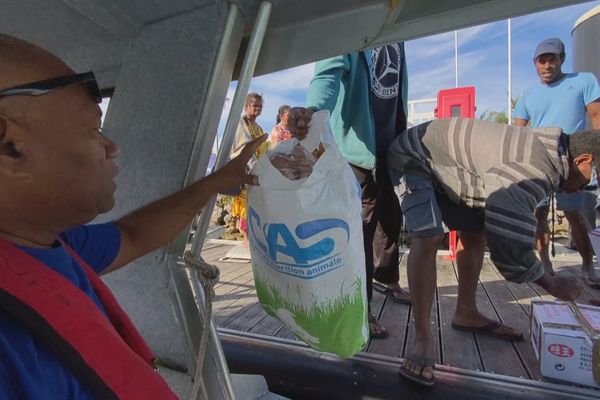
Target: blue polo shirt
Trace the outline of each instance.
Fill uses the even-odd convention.
[[[586,72],[579,73],[568,73],[559,81],[547,85],[539,83],[525,91],[518,101],[513,112],[513,117],[525,120],[530,122],[531,127],[560,127],[565,133],[569,134],[586,129],[586,106],[596,100],[600,98],[600,87],[597,79],[592,73]]]
[[[62,363],[49,349],[42,345],[30,331],[11,318],[0,311],[0,399],[5,400],[36,400],[95,399],[92,394]],[[104,271],[117,256],[120,246],[120,232],[114,223],[80,226],[61,234],[62,239],[91,267],[98,273]],[[63,276],[77,286],[96,303],[103,313],[107,314],[92,289],[91,284],[85,273],[75,262],[62,245],[54,248],[46,249],[19,247],[23,250]]]

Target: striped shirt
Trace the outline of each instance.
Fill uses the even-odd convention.
[[[509,126],[481,120],[452,118],[437,120],[408,129],[393,142],[388,155],[390,168],[398,174],[407,173],[428,174],[436,184],[436,189],[446,195],[453,203],[485,208],[485,230],[492,260],[506,279],[517,282],[535,281],[543,275],[543,268],[534,249],[536,222],[534,210],[537,203],[560,187],[568,173],[568,158],[564,147],[565,136],[559,128],[536,128]]]

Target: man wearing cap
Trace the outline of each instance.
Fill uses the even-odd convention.
[[[567,135],[585,129],[587,115],[593,129],[600,129],[600,87],[595,76],[590,72],[564,73],[561,68],[565,60],[565,50],[563,42],[557,38],[550,38],[541,42],[536,48],[533,60],[540,82],[524,92],[517,103],[513,113],[516,125],[536,127],[560,127]],[[582,258],[582,273],[587,282],[592,285],[600,285],[600,275],[594,270],[593,259],[593,251],[587,233],[591,228],[581,213],[584,207],[584,194],[580,192],[570,193],[558,192],[556,196],[557,208],[563,211],[572,229],[573,239]],[[545,269],[550,273],[554,273],[548,253],[550,235],[547,221],[550,203],[549,197],[538,204],[535,213],[537,219],[536,246]]]
[[[0,399],[163,399],[168,400],[178,398],[154,369],[155,358],[146,343],[98,275],[113,271],[166,244],[187,226],[212,195],[246,184],[257,184],[256,176],[246,175],[246,165],[253,153],[265,139],[266,135],[249,143],[239,155],[218,171],[178,192],[148,205],[109,223],[85,225],[99,215],[113,208],[117,167],[114,162],[120,150],[101,130],[100,92],[92,72],[77,74],[56,56],[27,42],[0,34],[0,219]]]

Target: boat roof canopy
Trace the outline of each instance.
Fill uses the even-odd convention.
[[[272,0],[273,10],[255,74],[259,75],[311,62],[316,60],[389,42],[415,38],[513,16],[529,13],[582,1],[548,0],[527,1],[517,0],[323,0],[316,1]],[[96,71],[103,88],[112,86],[129,45],[142,29],[152,24],[208,6],[220,0],[176,0],[164,1],[152,0],[7,0],[0,2],[0,24],[3,32],[35,43],[57,54],[76,69]],[[249,36],[259,4],[258,0],[231,0],[239,6],[248,22],[245,37]]]

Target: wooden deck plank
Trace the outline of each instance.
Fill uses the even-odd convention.
[[[472,333],[457,330],[452,328],[452,321],[455,313],[458,290],[458,283],[455,272],[453,263],[445,260],[442,262],[438,262],[437,271],[439,311],[441,356],[443,364],[455,367],[467,368],[474,370],[483,370],[483,366],[474,336]]]
[[[400,357],[403,349],[407,333],[407,327],[409,322],[410,312],[410,306],[408,305],[395,302],[387,298],[380,313],[379,321],[389,331],[389,336],[383,340],[371,340],[365,351],[371,353],[395,357]],[[400,282],[407,283],[406,272],[406,256],[402,256],[399,263],[400,273]]]
[[[536,380],[542,379],[540,367],[530,342],[529,316],[531,311],[531,300],[549,300],[554,299],[544,289],[534,284],[524,283],[520,284],[504,280],[499,272],[492,265],[491,260],[485,259],[491,269],[495,272],[498,279],[503,281],[517,303],[521,308],[527,317],[521,320],[519,324],[511,326],[522,331],[525,340],[522,342],[515,342],[514,345],[521,357],[525,369],[530,378]]]
[[[235,276],[248,271],[251,267],[249,263],[242,263],[236,262],[220,261],[206,257],[203,252],[202,256],[206,262],[215,266],[219,269],[220,273],[219,277],[219,281],[217,284],[229,281],[232,277],[232,275]]]
[[[223,261],[218,260],[225,255],[229,250],[232,246],[228,244],[211,244],[206,251],[206,245],[203,249],[202,254],[203,259],[208,263],[214,265],[218,267],[220,272],[220,281],[224,281],[227,276],[233,272],[241,268],[244,268],[244,263],[238,263]]]
[[[215,298],[213,302],[213,316],[218,326],[227,326],[228,328],[251,332],[264,335],[273,336],[283,328],[282,323],[267,314],[257,302],[250,262],[245,262],[220,260],[231,248],[233,244],[214,243],[206,242],[210,244],[204,249],[202,255],[206,261],[217,266],[221,271],[219,283],[215,287]]]
[[[202,254],[205,259],[217,260],[222,257],[228,252],[232,245],[219,243],[206,243],[202,250]]]
[[[526,336],[528,329],[528,321],[527,316],[517,303],[505,284],[503,279],[500,279],[486,258],[484,261],[480,276],[480,282],[478,290],[477,302],[480,312],[488,317],[502,322],[522,332]],[[479,347],[485,371],[504,375],[520,377],[530,377],[520,359],[520,355],[513,343],[508,341],[480,334],[475,334]]]
[[[215,322],[219,325],[225,325],[234,319],[240,317],[244,314],[256,304],[258,303],[258,299],[255,291],[253,285],[250,291],[245,292],[237,299],[229,304],[226,308],[228,311],[224,313],[224,309],[215,315]]]
[[[438,288],[436,292],[436,304],[432,312],[432,327],[436,341],[435,349],[437,362],[461,368],[478,369],[505,375],[539,378],[537,362],[529,357],[528,352],[532,352],[529,341],[513,344],[502,340],[454,330],[450,327],[455,305],[457,289],[456,275],[446,261],[438,260]],[[221,280],[215,288],[214,316],[218,326],[272,336],[295,339],[294,335],[286,329],[280,321],[268,315],[257,302],[250,263],[218,261],[231,247],[227,244],[219,244],[210,248],[202,257],[221,268]],[[534,285],[519,285],[504,281],[486,260],[479,285],[478,304],[482,312],[528,333],[528,318],[531,300],[537,298],[552,298],[544,290]],[[406,350],[410,351],[414,330],[414,322],[410,307],[390,301],[378,293],[374,293],[372,308],[382,324],[389,330],[390,336],[383,340],[373,340],[369,345],[367,352],[391,356],[403,356]],[[578,277],[579,268],[557,263],[556,268],[562,275]],[[600,291],[586,287],[582,299],[600,298]],[[401,261],[401,281],[406,282],[406,256]],[[475,357],[477,348],[480,355]]]
[[[273,336],[282,329],[283,325],[280,321],[270,315],[266,315],[262,320],[249,330],[249,332],[264,335]]]
[[[441,364],[441,356],[439,335],[438,316],[438,298],[437,287],[434,293],[434,301],[431,312],[430,320],[434,343],[434,350],[436,363]],[[415,329],[414,308],[411,306],[410,313],[408,330],[402,357],[406,357],[406,354],[412,351],[411,347],[414,341],[415,333]],[[439,263],[439,256],[438,261]]]
[[[236,266],[227,272],[222,276],[221,275],[219,281],[215,286],[215,291],[223,286],[228,287],[232,287],[230,286],[237,283],[241,280],[245,281],[252,276],[252,271],[248,267],[242,264]]]
[[[275,334],[276,337],[293,340],[299,340],[292,332],[283,325],[282,324],[282,328]]]
[[[250,292],[254,290],[253,276],[251,271],[247,271],[226,282],[223,282],[221,286],[215,287],[215,298],[213,302],[213,316],[216,316],[232,305],[241,298],[251,295]]]
[[[245,264],[229,263],[218,263],[220,264],[215,264],[220,270],[219,282],[215,286],[215,288],[219,286],[236,279],[240,276],[248,273],[249,269]]]
[[[266,314],[259,302],[255,299],[254,301],[247,304],[242,311],[225,319],[220,317],[217,321],[218,325],[226,328],[242,331],[248,331],[259,322]]]
[[[237,299],[229,304],[226,309],[218,313],[217,314],[215,320],[219,323],[225,324],[230,321],[246,313],[251,308],[258,303],[258,301],[252,274],[252,279],[247,286],[248,290],[241,292],[242,295]]]

